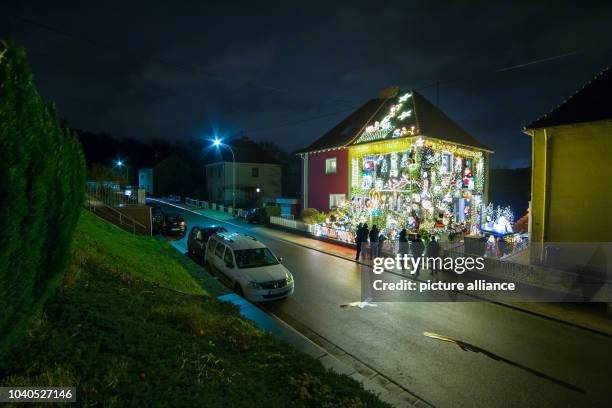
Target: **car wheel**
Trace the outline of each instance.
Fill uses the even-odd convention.
[[[244,297],[244,294],[242,289],[239,283],[235,283],[234,286],[234,292],[238,295],[242,297]]]

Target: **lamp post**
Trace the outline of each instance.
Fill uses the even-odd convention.
[[[233,149],[228,145],[224,143],[222,143],[220,139],[216,138],[213,141],[213,145],[217,147],[221,147],[221,146],[225,147],[231,152],[232,156],[232,208],[232,212],[235,211],[235,166],[236,164],[235,159],[235,155]]]
[[[129,169],[127,165],[121,160],[117,160],[115,163],[117,167],[122,168],[120,167],[125,166],[126,170],[126,185],[129,184]]]

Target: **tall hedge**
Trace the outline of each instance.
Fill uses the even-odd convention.
[[[0,356],[12,346],[23,332],[31,316],[55,289],[60,278],[68,255],[71,238],[77,221],[83,199],[85,180],[85,163],[81,147],[75,135],[61,126],[53,106],[42,99],[35,88],[25,50],[8,41],[0,41],[0,324]]]

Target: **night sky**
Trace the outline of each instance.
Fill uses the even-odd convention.
[[[388,86],[414,87],[436,104],[436,87],[428,85],[439,81],[439,104],[442,109],[479,140],[495,149],[493,167],[522,167],[530,164],[530,139],[520,131],[524,125],[554,108],[612,61],[612,2],[576,2],[541,5],[513,2],[505,6],[465,2],[437,5],[432,2],[327,2],[223,2],[216,4],[200,1],[164,2],[163,6],[137,2],[3,1],[0,11],[5,10],[69,35],[65,35],[5,14],[0,14],[0,38],[10,37],[28,49],[36,83],[44,97],[55,102],[60,115],[74,127],[144,140],[156,138],[184,141],[196,137],[204,139],[215,133],[228,138],[240,132],[256,140],[273,140],[288,151],[305,147],[332,127],[353,109]],[[499,69],[561,55],[566,56],[504,72]]]

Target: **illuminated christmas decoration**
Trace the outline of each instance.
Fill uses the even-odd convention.
[[[359,161],[356,157],[351,160],[351,167],[352,175],[351,179],[352,187],[357,187],[359,184],[359,173],[360,175],[359,168]]]
[[[397,177],[398,175],[398,153],[396,152],[391,154],[391,164],[390,177]]]
[[[410,110],[408,110],[403,112],[399,115],[398,116],[398,120],[403,120],[410,116],[411,116],[412,111]]]
[[[512,223],[514,222],[514,215],[509,206],[505,207],[497,206],[495,208],[491,202],[486,208],[484,216],[485,217],[481,226],[481,230],[497,236],[502,236],[509,235],[513,233]]]
[[[475,144],[468,137],[462,139],[460,135],[444,135],[445,129],[452,133],[456,127],[450,126],[435,107],[429,108],[429,115],[419,113],[428,111],[415,104],[415,99],[422,101],[423,97],[407,93],[386,98],[379,111],[363,125],[362,130],[346,145],[351,170],[348,179],[350,204],[338,206],[323,233],[343,235],[342,231],[351,231],[360,223],[376,224],[386,237],[394,239],[402,228],[425,234],[450,232],[479,235],[483,216],[483,199],[486,171],[486,150],[474,140]],[[428,126],[418,121],[424,118],[430,121]],[[462,140],[466,144],[454,143],[448,140]],[[499,214],[509,219],[506,214]],[[493,216],[499,219],[498,213]]]
[[[366,127],[364,131],[353,144],[359,144],[386,139],[391,135],[392,138],[396,138],[410,135],[414,135],[416,127],[413,124],[408,127],[399,127],[397,122],[403,122],[413,117],[412,113],[413,109],[413,104],[411,100],[412,93],[407,93],[398,98],[398,103],[391,105],[386,115],[380,121],[376,121],[372,124]]]
[[[402,103],[407,101],[412,95],[411,93],[407,93],[403,95],[399,98],[399,102],[401,102]]]

